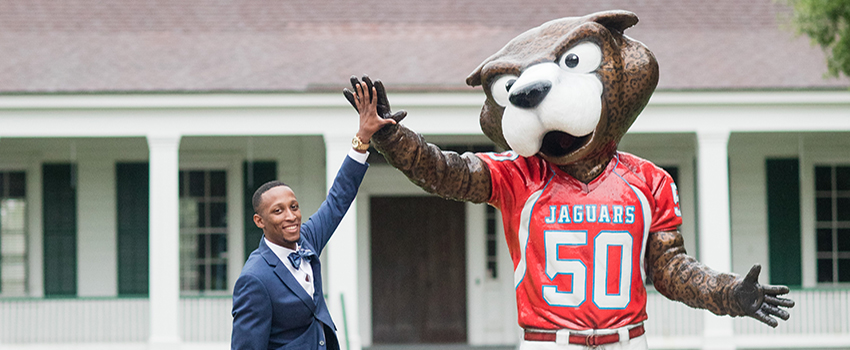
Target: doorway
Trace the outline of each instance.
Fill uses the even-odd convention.
[[[465,218],[465,204],[436,197],[416,196],[403,197],[395,196],[370,198],[371,242],[371,272],[373,343],[378,344],[439,343],[467,343],[467,334]]]

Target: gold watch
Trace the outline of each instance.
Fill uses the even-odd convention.
[[[352,147],[356,150],[360,151],[364,151],[368,150],[370,144],[368,142],[364,143],[360,140],[358,136],[355,135],[352,140],[351,143]]]

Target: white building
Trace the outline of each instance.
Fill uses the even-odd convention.
[[[650,291],[648,337],[652,349],[850,348],[850,94],[847,79],[826,79],[822,52],[780,26],[787,9],[770,1],[660,1],[649,4],[584,4],[435,1],[387,3],[375,1],[352,7],[350,2],[225,3],[208,1],[124,2],[117,4],[80,0],[58,3],[0,2],[0,347],[4,349],[207,349],[229,347],[231,289],[248,253],[256,247],[261,233],[252,225],[249,198],[258,184],[277,177],[291,185],[308,214],[318,208],[356,130],[356,114],[340,94],[349,75],[367,72],[386,81],[393,107],[410,112],[404,123],[446,149],[479,151],[493,148],[477,126],[484,93],[462,86],[466,74],[515,35],[546,20],[620,7],[636,12],[642,21],[625,33],[645,43],[657,55],[661,69],[659,89],[620,146],[669,169],[678,182],[685,222],[682,228],[688,251],[716,270],[745,273],[753,263],[763,264],[761,283],[791,285],[792,318],[774,330],[751,319],[734,319],[687,308]],[[486,206],[445,201],[427,195],[375,155],[355,203],[324,254],[327,297],[345,349],[414,343],[513,346],[519,339],[511,281],[512,269],[497,213]]]

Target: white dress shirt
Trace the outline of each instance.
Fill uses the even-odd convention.
[[[290,254],[297,251],[273,243],[264,237],[265,242],[272,251],[287,268],[312,299],[315,289],[313,281],[314,280],[312,266],[306,259],[302,259],[298,270],[294,267],[288,258]],[[359,163],[365,164],[370,152],[360,153],[353,149],[351,149],[348,156]],[[296,243],[296,249],[301,248]],[[320,258],[315,255],[314,259]]]
[[[361,153],[357,151],[352,148],[347,155],[351,158],[361,164],[365,164],[370,153],[370,152],[366,151],[365,153]]]
[[[313,282],[313,271],[311,265],[307,259],[302,259],[298,270],[294,267],[288,258],[289,254],[297,251],[273,243],[264,237],[264,239],[267,245],[291,273],[312,299],[315,290]],[[300,248],[300,245],[296,245],[296,249]],[[312,257],[315,259],[319,257]]]

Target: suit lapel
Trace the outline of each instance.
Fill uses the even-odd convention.
[[[313,258],[310,261],[311,266],[313,273],[314,296],[321,296],[323,292],[321,286],[322,286],[321,267],[320,260],[317,252],[317,255]],[[308,243],[307,241],[302,239],[301,244],[305,247],[315,252],[316,252],[313,246]],[[324,299],[320,297],[311,298],[314,305],[318,305],[319,301]]]
[[[265,243],[265,240],[261,240],[260,247],[261,254],[270,267],[278,277],[293,293],[296,296],[304,302],[310,310],[314,310],[316,305],[313,299],[307,293],[284,264]]]

